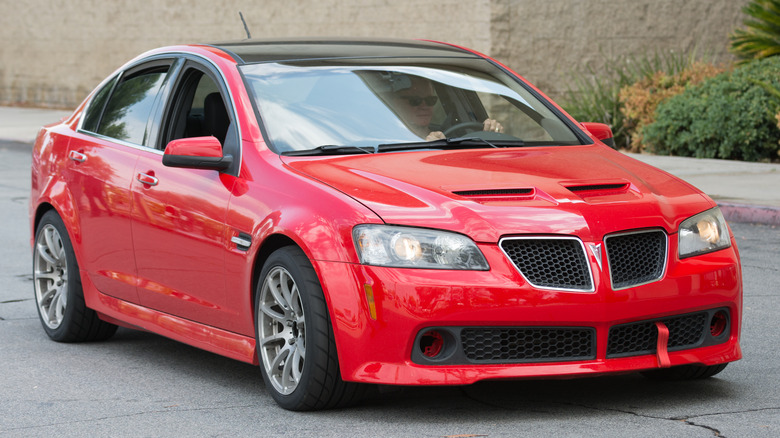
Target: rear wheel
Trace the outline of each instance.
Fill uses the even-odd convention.
[[[335,343],[327,306],[319,281],[309,260],[299,248],[290,246],[279,249],[271,254],[263,268],[257,288],[255,302],[257,351],[264,380],[275,401],[283,408],[298,411],[324,409],[345,406],[362,398],[364,385],[346,382],[341,379]]]
[[[117,326],[102,321],[94,311],[86,307],[84,299],[79,270],[71,243],[62,219],[53,211],[49,211],[42,218],[37,230],[33,257],[33,275],[35,296],[39,316],[44,329],[50,338],[59,342],[95,341],[108,339],[116,332]]]
[[[642,372],[645,377],[657,380],[697,380],[711,377],[719,373],[725,369],[728,363],[709,366],[693,365],[685,365],[662,369],[653,370]]]

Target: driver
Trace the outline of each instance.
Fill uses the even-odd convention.
[[[434,114],[434,106],[438,100],[431,81],[426,78],[406,74],[409,86],[396,91],[391,94],[391,104],[396,113],[407,126],[419,137],[429,141],[444,139],[446,135],[441,131],[432,131],[429,127]],[[483,123],[483,131],[504,133],[504,127],[495,120],[488,118]]]

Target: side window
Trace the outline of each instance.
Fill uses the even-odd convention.
[[[218,86],[212,78],[198,69],[191,68],[184,72],[183,78],[176,91],[164,139],[164,143],[181,138],[208,136],[215,136],[224,146],[231,122]]]
[[[123,78],[117,85],[106,106],[96,132],[109,137],[137,144],[144,144],[147,134],[146,129],[154,103],[168,70],[168,66],[164,66],[138,72]]]
[[[233,156],[232,165],[222,172],[233,175],[238,175],[241,163],[241,147],[238,130],[232,111],[228,111],[230,102],[223,92],[224,88],[220,86],[216,75],[210,70],[198,63],[188,59],[172,93],[168,107],[164,116],[158,148],[164,150],[170,141],[185,138],[214,136],[222,145],[223,154]]]
[[[81,129],[92,132],[97,132],[97,130],[101,115],[111,91],[118,79],[115,77],[96,93],[89,106],[85,112],[84,121]]]

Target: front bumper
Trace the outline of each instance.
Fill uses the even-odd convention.
[[[369,383],[411,385],[461,385],[487,379],[509,379],[543,377],[569,377],[638,371],[687,364],[713,365],[741,359],[739,339],[742,309],[742,279],[736,247],[679,261],[672,243],[666,271],[661,281],[614,291],[607,272],[591,259],[595,292],[576,292],[538,289],[530,286],[495,245],[479,245],[491,267],[490,271],[444,271],[384,268],[340,263],[319,262],[317,267],[330,308],[343,380]],[[583,358],[516,360],[481,362],[458,356],[454,361],[420,360],[420,337],[431,328],[440,328],[456,334],[451,341],[458,344],[462,328],[583,329],[592,332],[593,354]],[[726,311],[729,319],[726,331],[713,339],[704,336],[701,342],[663,350],[663,357],[656,351],[639,350],[617,355],[609,349],[611,328],[642,321],[650,323],[673,320],[682,315],[705,314],[705,331],[709,329],[709,321],[717,310]],[[367,293],[368,289],[373,297],[373,310]]]

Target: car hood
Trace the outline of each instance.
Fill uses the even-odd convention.
[[[587,241],[599,241],[607,234],[621,230],[660,227],[674,233],[683,219],[714,206],[713,202],[692,186],[666,173],[603,146],[585,146],[485,149],[449,151],[425,151],[322,157],[281,157],[290,168],[343,192],[371,209],[386,223],[444,229],[463,233],[480,242],[495,242],[503,236],[521,234],[559,234],[576,235]]]

